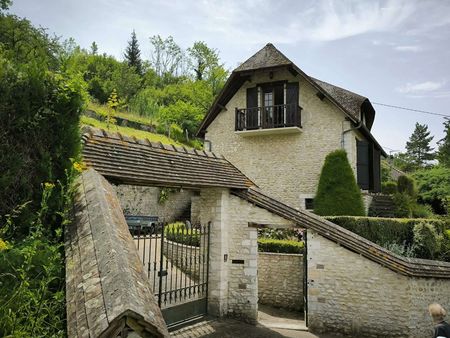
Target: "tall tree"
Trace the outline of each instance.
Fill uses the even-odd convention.
[[[160,78],[169,76],[174,77],[178,76],[183,75],[184,71],[183,67],[184,59],[184,55],[182,49],[177,45],[172,36],[170,36],[165,39],[163,39],[160,35],[156,35],[149,38],[152,46],[151,63],[152,67],[155,69],[156,73]]]
[[[207,72],[211,72],[213,69],[219,65],[219,57],[217,51],[208,47],[205,42],[197,41],[192,47],[188,48],[188,53],[191,58],[190,65],[194,71],[196,76],[196,80],[200,80],[204,79]]]
[[[447,167],[450,167],[450,119],[446,119],[446,121],[444,121],[444,131],[445,135],[444,138],[439,141],[439,146],[437,156],[439,163]]]
[[[12,3],[12,1],[10,0],[0,0],[0,12],[1,10],[5,10],[9,9],[9,8]]]
[[[93,41],[90,47],[90,51],[92,55],[97,55],[98,51],[98,46],[95,41]]]
[[[430,147],[430,143],[434,136],[430,136],[430,132],[427,125],[423,124],[416,123],[414,132],[410,137],[408,142],[406,144],[407,155],[411,158],[413,163],[416,168],[420,168],[425,166],[428,161],[433,160],[435,156],[432,150],[434,149]]]
[[[135,68],[138,74],[142,75],[142,61],[140,55],[140,50],[137,38],[134,30],[133,30],[130,41],[128,41],[128,45],[124,54],[125,59],[128,63],[128,65]]]

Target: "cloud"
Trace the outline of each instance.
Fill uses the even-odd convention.
[[[426,82],[416,83],[408,83],[405,85],[401,87],[397,88],[397,91],[404,94],[422,94],[427,93],[434,92],[442,88],[446,83],[446,81],[435,82],[433,81],[424,81]]]
[[[423,50],[424,49],[420,46],[416,45],[400,45],[394,47],[394,50],[402,52],[418,52]]]

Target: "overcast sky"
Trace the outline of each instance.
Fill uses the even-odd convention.
[[[373,102],[384,103],[450,115],[450,0],[409,0],[375,1],[313,0],[309,1],[259,0],[200,1],[176,0],[157,1],[149,0],[14,0],[10,12],[29,19],[33,24],[42,26],[64,38],[72,37],[83,47],[88,48],[93,41],[97,42],[100,51],[122,58],[122,54],[132,30],[136,31],[144,59],[150,57],[149,37],[158,34],[164,37],[171,35],[181,47],[186,48],[200,40],[220,51],[220,57],[230,71],[270,41],[307,74],[353,91],[369,98]],[[388,153],[392,150],[403,150],[416,122],[426,123],[437,141],[443,137],[443,118],[435,116],[382,107],[374,104],[377,114],[372,132]]]

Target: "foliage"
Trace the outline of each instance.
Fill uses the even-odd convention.
[[[417,183],[418,191],[418,199],[431,205],[434,211],[439,214],[449,213],[448,206],[448,200],[450,196],[450,171],[448,168],[441,166],[436,166],[429,169],[423,169],[416,172],[413,175]]]
[[[407,155],[411,158],[415,168],[420,168],[426,166],[427,162],[433,160],[435,156],[432,152],[433,149],[430,147],[430,143],[434,136],[430,136],[430,132],[427,125],[423,125],[416,123],[414,132],[410,137],[408,142],[406,144]]]
[[[415,170],[416,168],[412,158],[406,153],[396,153],[398,154],[394,154],[392,159],[393,165],[395,168],[399,168],[401,171],[406,172],[411,172]]]
[[[303,253],[304,249],[304,242],[301,242],[293,240],[283,240],[263,238],[259,238],[257,242],[258,242],[258,251],[263,252],[286,253],[295,253],[299,254]]]
[[[90,54],[93,55],[97,55],[98,53],[98,46],[96,42],[94,41],[93,41],[90,48]]]
[[[438,240],[447,231],[448,225],[444,220],[436,219],[419,219],[397,218],[356,217],[340,216],[334,217],[326,217],[326,219],[369,240],[370,241],[389,249],[395,246],[401,249],[404,255],[422,258],[430,258],[432,252],[434,258],[445,259],[444,252],[432,251],[440,244],[430,244],[428,232],[436,233]],[[423,230],[419,224],[427,224],[427,229]],[[399,253],[397,249],[394,253]]]
[[[381,189],[383,194],[393,195],[394,194],[397,192],[397,182],[393,181],[386,181],[388,182],[383,182],[382,185]]]
[[[258,237],[261,238],[275,239],[284,240],[302,240],[303,238],[303,229],[297,228],[278,229],[274,228],[261,228],[263,229],[258,229]]]
[[[179,190],[181,189],[175,188],[164,187],[159,190],[158,204],[164,204],[169,198],[171,194],[181,191]]]
[[[442,239],[441,247],[440,260],[447,261],[449,261],[450,263],[450,229],[448,229],[444,231],[444,233]]]
[[[414,180],[410,177],[405,175],[402,175],[398,178],[397,183],[397,189],[399,193],[403,193],[406,194],[412,198],[415,198],[417,195],[417,193]]]
[[[181,222],[177,222],[167,225],[165,228],[165,235],[168,240],[176,242],[182,244],[199,247],[200,246],[201,236],[199,230],[190,228],[192,229],[187,228],[185,224]]]
[[[436,230],[433,225],[429,223],[424,221],[419,223],[415,225],[413,231],[414,235],[414,239],[415,251],[418,257],[429,259],[435,259],[439,253],[442,240],[442,235],[438,234]]]
[[[134,67],[134,68],[138,74],[142,75],[143,71],[142,66],[142,61],[140,55],[140,51],[138,41],[134,29],[131,35],[131,39],[129,42],[124,54],[124,57],[130,67]]]
[[[0,11],[3,10],[7,10],[10,6],[12,2],[11,0],[0,0]]]
[[[130,104],[131,111],[132,111],[140,116],[150,119],[150,123],[152,123],[154,118],[158,116],[160,108],[156,101],[153,97],[152,93],[152,89],[147,88],[140,91],[131,99]]]
[[[450,168],[450,119],[446,119],[444,122],[444,131],[445,135],[442,139],[438,141],[439,146],[438,149],[437,158],[439,162],[439,164],[444,166],[448,168]]]
[[[408,218],[412,217],[412,212],[415,202],[415,200],[405,193],[400,193],[398,192],[393,195],[393,200],[395,207],[395,211],[394,213],[396,217],[401,218]]]
[[[217,50],[209,48],[205,43],[201,41],[197,41],[191,48],[188,48],[188,53],[191,57],[190,64],[194,71],[196,76],[196,80],[203,80],[213,69],[219,65],[219,59]]]
[[[412,211],[412,217],[415,218],[423,218],[427,219],[435,217],[435,216],[431,207],[432,206],[420,204],[419,203],[415,203],[413,206]]]
[[[113,130],[125,135],[132,137],[135,137],[139,139],[147,139],[152,142],[160,142],[164,144],[169,144],[181,146],[182,144],[171,139],[163,135],[153,133],[149,132],[121,126],[114,125],[112,128]],[[81,119],[81,125],[85,125],[103,129],[107,130],[107,125],[106,123],[90,117],[82,116]]]
[[[338,150],[327,155],[320,177],[318,188],[314,202],[314,212],[319,215],[349,215],[360,216],[365,215],[365,211],[363,202],[361,192],[356,182],[354,175],[347,158],[345,150]]]
[[[175,42],[172,36],[170,36],[164,39],[159,35],[155,35],[150,38],[151,46],[152,44],[151,64],[158,77],[162,79],[161,83],[164,85],[171,83],[170,79],[171,79],[180,75],[184,75],[185,71],[183,68],[184,56],[181,48]]]
[[[116,110],[113,110],[106,105],[102,105],[92,101],[88,101],[87,108],[97,114],[101,120],[106,120],[107,115],[110,115],[115,118],[121,118],[130,121],[149,126],[149,127],[154,126],[155,122],[143,116],[139,116],[132,111],[127,112],[126,110],[122,110],[120,107]]]

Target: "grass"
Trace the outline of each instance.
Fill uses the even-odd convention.
[[[133,137],[133,136],[139,139],[147,139],[154,142],[160,142],[164,144],[168,144],[173,145],[182,146],[182,144],[171,139],[164,135],[139,130],[127,127],[124,127],[110,124],[109,131],[118,132],[124,135],[128,136]],[[96,119],[84,116],[81,116],[81,125],[85,125],[103,129],[108,130],[108,127],[106,122],[96,120]]]
[[[107,116],[109,114],[114,117],[118,117],[126,119],[131,121],[148,125],[154,125],[158,124],[152,119],[140,116],[135,114],[131,112],[121,111],[116,111],[112,109],[105,105],[103,105],[89,101],[87,108],[95,112],[99,115],[103,116]]]

